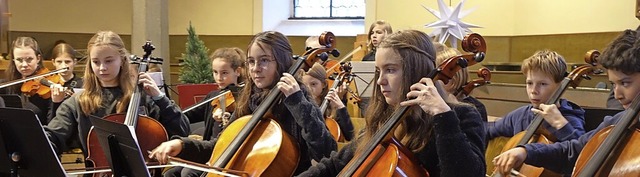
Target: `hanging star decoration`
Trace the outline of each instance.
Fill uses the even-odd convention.
[[[465,1],[463,0],[453,9],[446,6],[443,0],[438,0],[439,12],[433,9],[426,7],[423,4],[422,7],[424,8],[440,20],[436,21],[425,25],[426,28],[434,28],[434,31],[429,35],[435,36],[437,41],[443,44],[448,40],[452,46],[457,46],[457,40],[462,40],[467,33],[472,32],[469,28],[481,28],[480,26],[468,23],[461,21],[462,18],[466,16],[476,8],[474,8],[469,10],[461,11],[461,9]],[[451,36],[456,38],[450,38]]]

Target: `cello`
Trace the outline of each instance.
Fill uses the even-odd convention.
[[[489,84],[491,79],[491,73],[489,69],[485,67],[482,67],[484,68],[480,68],[477,72],[477,75],[479,78],[468,82],[464,85],[457,89],[453,94],[457,97],[459,97],[463,95],[469,95],[473,89],[477,88],[484,85]]]
[[[134,92],[133,92],[125,115],[121,114],[115,114],[109,115],[103,118],[112,121],[122,123],[135,128],[136,135],[139,137],[144,136],[144,138],[138,139],[139,148],[143,150],[143,156],[147,162],[151,159],[148,158],[149,154],[145,149],[153,149],[162,143],[168,140],[168,135],[161,123],[154,119],[146,116],[140,115],[138,113],[142,95],[142,90],[141,85],[137,85]],[[105,153],[98,140],[97,134],[93,131],[93,127],[89,132],[87,139],[87,148],[88,152],[87,161],[91,162],[95,169],[109,166]],[[147,71],[149,63],[154,63],[161,64],[160,59],[151,57],[151,53],[154,48],[148,40],[143,47],[145,54],[142,58],[132,58],[133,62],[139,64],[137,69],[138,73]],[[111,174],[104,173],[100,174],[98,173],[93,176],[111,176]],[[155,171],[155,174],[160,174],[160,171]],[[136,75],[135,79],[138,80],[139,75]]]
[[[336,89],[342,86],[343,83],[349,81],[351,76],[351,70],[352,68],[349,62],[341,65],[340,68],[341,72],[333,79],[335,80],[330,88],[331,89]],[[335,118],[331,117],[330,114],[332,113],[328,113],[329,115],[325,115],[325,123],[334,140],[341,142],[345,141],[345,140],[344,136],[343,136],[339,125],[335,119]],[[320,109],[323,114],[325,113],[329,106],[329,101],[325,98],[321,104]]]
[[[640,131],[638,128],[638,114],[640,111],[640,98],[636,95],[631,104],[625,111],[616,124],[602,129],[593,135],[591,139],[585,144],[577,159],[572,176],[577,177],[608,176],[640,176],[640,171],[637,160],[640,154],[637,147],[640,142]]]
[[[597,51],[593,50],[586,53],[585,57],[585,61],[587,64],[576,68],[566,77],[562,80],[558,88],[550,97],[545,104],[556,104],[569,86],[576,88],[583,79],[590,79],[589,75],[602,73],[602,70],[596,68],[597,61],[597,57],[601,54]],[[556,138],[547,131],[540,128],[544,120],[543,115],[536,115],[532,122],[529,125],[526,130],[515,135],[504,145],[502,152],[504,152],[515,147],[535,142],[539,143],[550,144],[556,141]],[[525,176],[561,176],[561,175],[543,168],[531,166],[531,165],[524,164],[517,170],[511,172],[517,174],[521,174]],[[498,175],[497,173],[492,176]]]
[[[297,166],[299,159],[299,153],[296,141],[281,128],[278,123],[269,116],[265,116],[274,103],[282,96],[280,90],[274,87],[269,92],[254,111],[252,115],[241,117],[231,123],[222,133],[217,141],[209,162],[214,168],[222,168],[232,170],[240,170],[248,173],[252,176],[291,176],[294,172]],[[323,47],[309,50],[295,61],[288,71],[289,74],[294,75],[303,64],[308,68],[314,64],[318,59],[318,54],[333,50],[336,46],[335,36],[330,32],[325,32],[319,38],[319,42]],[[211,176],[214,174],[205,174]]]
[[[428,173],[417,161],[410,150],[404,147],[391,133],[394,128],[400,123],[403,116],[409,110],[409,106],[399,106],[393,113],[390,119],[386,121],[372,137],[371,141],[367,142],[364,151],[357,153],[338,175],[339,177],[362,176],[428,176]],[[465,36],[462,43],[464,51],[473,52],[473,54],[469,54],[451,57],[426,76],[435,80],[441,80],[446,84],[459,70],[468,66],[476,64],[484,59],[486,49],[486,45],[483,38],[476,33]]]

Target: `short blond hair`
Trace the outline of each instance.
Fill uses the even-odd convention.
[[[452,48],[438,42],[433,42],[435,50],[436,50],[436,67],[440,65],[447,59],[461,54],[456,48]],[[456,89],[460,88],[466,84],[467,84],[468,78],[468,69],[465,67],[458,71],[451,79],[450,84],[451,82],[450,87],[447,88],[447,91],[451,92],[453,94],[456,90]]]
[[[553,78],[556,83],[559,83],[566,76],[567,72],[567,65],[563,56],[554,51],[548,50],[542,50],[536,52],[531,56],[523,61],[522,65],[521,70],[525,75],[532,71],[540,71],[547,74]]]

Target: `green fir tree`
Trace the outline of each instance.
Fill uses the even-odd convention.
[[[186,53],[181,54],[184,60],[182,64],[182,68],[180,72],[179,80],[183,83],[194,83],[198,84],[205,83],[213,83],[214,81],[212,73],[211,62],[208,57],[209,49],[205,46],[203,41],[199,39],[195,32],[194,27],[190,23],[188,29],[187,27],[188,35],[186,46]]]

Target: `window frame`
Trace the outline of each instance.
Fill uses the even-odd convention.
[[[348,16],[342,17],[334,17],[333,14],[333,1],[335,0],[329,0],[329,16],[327,17],[296,17],[296,9],[297,11],[296,4],[296,0],[292,0],[292,3],[291,16],[287,19],[292,20],[313,20],[322,19],[326,20],[337,19],[363,19],[366,17],[362,16],[358,16],[346,17]]]

